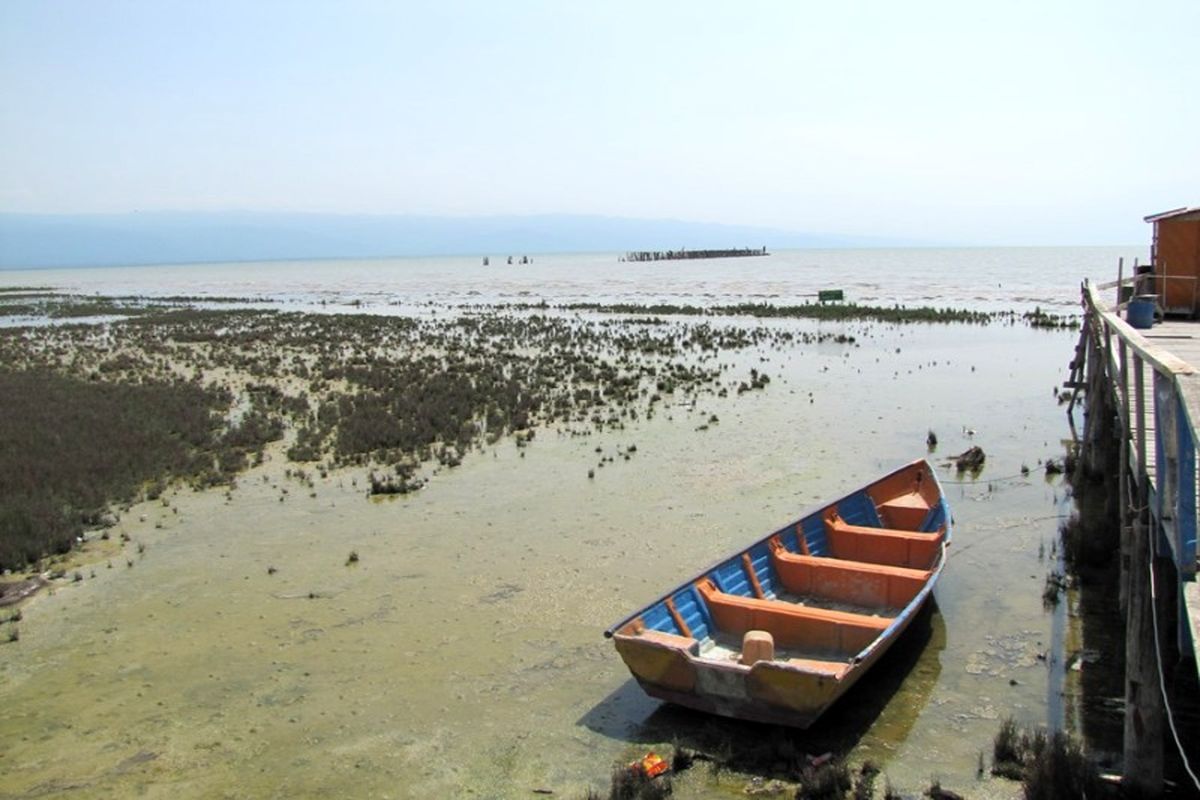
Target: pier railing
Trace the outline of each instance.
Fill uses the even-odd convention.
[[[1197,424],[1200,419],[1200,377],[1193,366],[1169,352],[1170,328],[1156,335],[1163,347],[1129,325],[1102,299],[1101,290],[1114,289],[1117,310],[1125,297],[1136,297],[1140,276],[1098,286],[1088,281],[1082,286],[1083,330],[1072,366],[1073,408],[1079,389],[1086,389],[1087,411],[1080,459],[1085,470],[1111,476],[1117,461],[1120,544],[1120,604],[1125,616],[1124,785],[1132,796],[1158,796],[1162,793],[1165,731],[1168,727],[1189,776],[1200,791],[1200,780],[1188,765],[1187,750],[1177,731],[1161,641],[1175,642],[1181,654],[1196,658],[1200,636],[1200,594],[1196,580]],[[1178,612],[1174,637],[1161,623],[1172,605]]]
[[[1200,421],[1200,374],[1190,365],[1148,340],[1118,315],[1101,297],[1100,291],[1118,287],[1118,283],[1098,285],[1086,280],[1083,289],[1085,335],[1080,341],[1090,349],[1086,361],[1090,366],[1104,361],[1119,423],[1121,472],[1136,483],[1145,480],[1150,509],[1160,525],[1166,545],[1182,579],[1195,580],[1197,563],[1197,428]],[[1135,501],[1136,485],[1120,494],[1122,524],[1129,519],[1130,503]]]

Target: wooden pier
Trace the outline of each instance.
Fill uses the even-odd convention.
[[[633,251],[627,253],[619,260],[633,262],[644,262],[666,260],[682,260],[764,256],[769,255],[765,246],[760,248],[708,249],[690,250],[686,249],[662,251]]]
[[[1200,587],[1197,583],[1197,434],[1200,423],[1200,322],[1167,320],[1147,329],[1134,329],[1120,315],[1123,297],[1137,295],[1132,278],[1098,286],[1089,281],[1082,286],[1083,326],[1068,386],[1075,390],[1071,405],[1072,413],[1081,391],[1087,400],[1083,431],[1077,431],[1082,468],[1092,475],[1117,474],[1118,495],[1114,510],[1120,525],[1120,601],[1126,620],[1125,730],[1123,784],[1133,792],[1155,797],[1163,791],[1163,747],[1179,748],[1191,780],[1195,783],[1195,743],[1180,742],[1172,710],[1178,699],[1169,691],[1165,672],[1184,668],[1195,673],[1200,632]],[[1165,654],[1177,649],[1180,661],[1164,664]],[[1187,765],[1190,746],[1193,764]]]

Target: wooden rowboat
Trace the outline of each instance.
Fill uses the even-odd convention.
[[[904,631],[930,596],[942,571],[951,537],[951,516],[933,467],[922,459],[905,466],[767,536],[705,570],[606,630],[634,677],[649,696],[719,715],[806,728],[854,684]]]

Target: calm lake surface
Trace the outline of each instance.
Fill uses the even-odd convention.
[[[1005,325],[891,325],[774,320],[762,324],[796,332],[845,332],[856,341],[753,350],[720,356],[740,378],[753,366],[772,377],[766,391],[684,402],[622,430],[579,437],[546,429],[521,451],[506,440],[476,451],[414,495],[380,502],[364,499],[366,469],[333,471],[311,490],[288,478],[281,452],[243,477],[233,493],[180,490],[124,513],[119,527],[133,542],[25,606],[20,641],[0,648],[0,797],[526,797],[539,788],[570,799],[607,786],[613,765],[678,743],[788,739],[814,755],[833,750],[880,763],[895,788],[916,795],[933,779],[970,797],[1017,796],[1014,786],[975,775],[1004,716],[1026,724],[1058,724],[1073,712],[1058,694],[1065,610],[1045,611],[1041,596],[1057,528],[1072,504],[1060,479],[1043,477],[1038,462],[1061,455],[1070,430],[1052,392],[1065,378],[1077,333]],[[639,692],[602,630],[714,560],[880,473],[925,454],[929,429],[941,438],[933,459],[955,515],[955,542],[931,613],[810,732],[795,732],[728,721],[663,706]],[[1044,249],[789,251],[763,258],[626,265],[612,256],[535,256],[533,265],[480,264],[479,258],[0,272],[0,286],[43,285],[105,294],[262,296],[288,307],[404,313],[414,307],[517,302],[802,302],[821,288],[842,288],[853,302],[1071,312],[1082,278],[1115,279],[1117,258],[1145,257],[1137,249]],[[675,780],[677,798],[743,797],[749,775],[708,771],[702,763]],[[987,465],[977,479],[957,475],[944,461],[975,443],[987,451]],[[600,457],[633,444],[638,452],[586,475]]]
[[[50,285],[82,293],[269,297],[291,305],[332,304],[359,301],[368,307],[430,302],[456,303],[575,302],[688,303],[707,305],[753,302],[788,304],[814,300],[819,289],[842,288],[851,303],[969,307],[990,310],[1066,309],[1078,307],[1080,282],[1086,277],[1103,281],[1116,279],[1118,259],[1124,257],[1127,272],[1136,258],[1146,261],[1147,253],[1134,247],[954,248],[786,250],[763,257],[635,263],[619,262],[617,254],[534,255],[532,264],[505,264],[505,256],[493,255],[485,267],[481,257],[242,263],[90,269],[0,271],[0,285]]]

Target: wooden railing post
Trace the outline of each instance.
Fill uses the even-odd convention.
[[[1118,401],[1120,428],[1118,492],[1119,496],[1119,517],[1118,515],[1120,556],[1119,567],[1119,602],[1122,613],[1127,613],[1128,601],[1130,558],[1130,500],[1131,496],[1130,461],[1131,426],[1128,357],[1127,347],[1124,339],[1119,339],[1118,349],[1119,361],[1118,388],[1119,399]]]
[[[1146,424],[1144,362],[1140,355],[1135,352],[1133,361],[1134,371],[1134,405],[1135,409],[1134,440],[1134,446],[1137,460],[1135,477],[1140,489],[1144,487],[1147,466],[1146,455]]]
[[[1185,395],[1181,391],[1176,395],[1177,434],[1177,504],[1175,510],[1178,535],[1174,550],[1178,554],[1177,563],[1180,579],[1193,580],[1196,575],[1197,533],[1197,478],[1196,461],[1197,457],[1195,436],[1187,410]]]

